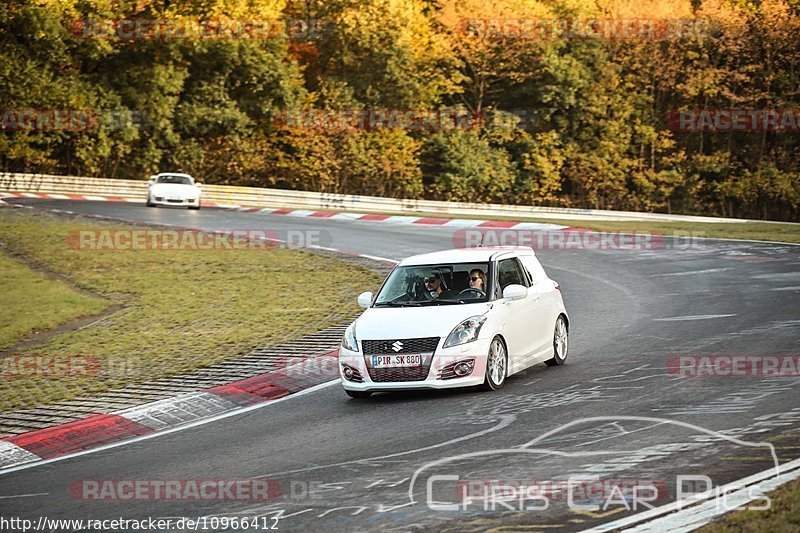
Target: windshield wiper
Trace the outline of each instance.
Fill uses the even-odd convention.
[[[427,301],[421,302],[420,305],[439,305],[443,304],[447,305],[460,304],[464,303],[460,300],[452,299],[435,299]]]
[[[375,306],[388,306],[399,307],[414,306],[418,306],[422,305],[419,302],[411,301],[395,302],[392,301],[388,302],[383,302],[375,304]]]

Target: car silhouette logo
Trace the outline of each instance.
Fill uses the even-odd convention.
[[[399,341],[395,341],[391,346],[392,348],[395,352],[399,352],[403,347],[403,343]]]

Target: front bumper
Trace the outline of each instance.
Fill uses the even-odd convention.
[[[343,387],[347,390],[368,392],[431,389],[443,389],[476,386],[484,383],[486,363],[491,339],[479,339],[470,343],[445,349],[437,348],[432,357],[430,368],[425,379],[410,381],[375,381],[364,357],[371,358],[373,355],[366,355],[340,347],[339,354],[339,370]],[[441,379],[442,372],[455,363],[474,360],[471,373],[463,377],[455,377],[448,379]],[[354,381],[346,377],[344,373],[344,364],[357,371],[361,378],[362,382]]]
[[[199,206],[199,198],[191,198],[173,199],[165,197],[161,197],[151,196],[150,203],[161,206]]]

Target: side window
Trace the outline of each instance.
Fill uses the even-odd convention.
[[[528,280],[524,275],[517,259],[515,258],[501,260],[499,263],[498,270],[498,279],[501,292],[507,286],[513,284],[517,284],[525,286],[529,286]]]
[[[525,268],[530,275],[532,280],[532,284],[538,283],[547,279],[547,275],[538,260],[538,259],[533,256],[523,256],[519,258]]]

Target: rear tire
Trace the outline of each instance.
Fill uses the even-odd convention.
[[[368,391],[353,391],[345,389],[345,392],[349,397],[357,399],[363,399],[367,398],[371,396],[372,392]]]
[[[568,339],[569,335],[568,328],[565,317],[560,315],[555,324],[553,345],[554,349],[554,357],[544,362],[548,366],[558,366],[564,364],[565,361],[568,354]]]
[[[506,380],[508,360],[506,348],[502,341],[499,337],[495,337],[491,343],[487,359],[485,375],[485,380],[483,386],[484,390],[497,390],[503,386]]]

